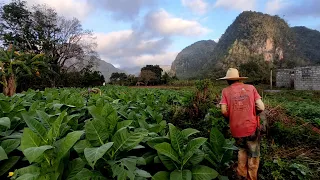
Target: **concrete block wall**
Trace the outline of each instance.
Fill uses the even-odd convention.
[[[276,86],[279,87],[283,87],[288,88],[292,87],[294,79],[294,70],[292,69],[278,69],[276,73]]]
[[[307,66],[305,67],[298,67],[294,68],[295,75],[294,82],[294,86],[296,90],[320,90],[320,66]]]

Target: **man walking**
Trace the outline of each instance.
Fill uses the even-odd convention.
[[[265,109],[264,104],[261,99],[261,97],[254,86],[241,83],[240,80],[247,79],[247,77],[240,77],[238,70],[233,68],[229,68],[224,78],[220,78],[220,80],[227,80],[229,86],[222,91],[222,98],[220,104],[222,113],[229,121],[230,128],[232,136],[236,139],[236,143],[240,148],[238,155],[238,163],[237,172],[238,176],[246,179],[253,180],[257,180],[257,174],[259,166],[260,158],[260,120],[258,115]]]

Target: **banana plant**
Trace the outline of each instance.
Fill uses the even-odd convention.
[[[0,50],[0,69],[1,83],[3,86],[3,93],[7,96],[13,96],[16,92],[16,79],[18,74],[23,73],[32,74],[31,66],[35,68],[41,65],[45,65],[42,61],[38,61],[38,59],[43,57],[45,55],[43,54],[34,55],[21,53],[15,51],[14,47],[11,47],[7,50]]]
[[[225,139],[222,133],[216,128],[212,128],[211,132],[210,133],[210,140],[203,145],[203,150],[205,153],[205,159],[214,167],[215,167],[218,172],[221,173],[225,167],[228,167],[232,162],[233,155],[233,151],[238,149],[234,144],[234,140]]]
[[[119,117],[117,113],[110,104],[105,104],[97,101],[97,106],[88,107],[89,113],[94,117],[86,122],[85,127],[86,139],[78,142],[74,148],[79,154],[83,153],[86,160],[93,170],[101,167],[105,167],[113,173],[112,177],[121,180],[129,179],[133,180],[138,177],[143,178],[152,177],[149,173],[136,167],[140,165],[145,165],[145,161],[142,157],[128,156],[129,151],[140,148],[145,148],[138,144],[148,135],[148,131],[145,129],[132,127],[131,125],[133,121],[129,120],[119,121]]]
[[[200,148],[207,140],[206,138],[200,137],[192,139],[188,138],[193,134],[200,132],[194,129],[186,129],[181,131],[176,128],[173,124],[169,123],[169,131],[168,138],[157,138],[150,141],[153,142],[148,144],[157,151],[158,155],[155,159],[155,161],[160,161],[170,172],[162,171],[156,173],[153,177],[154,180],[166,179],[183,180],[208,180],[216,178],[218,176],[218,172],[211,168],[203,165],[199,165],[203,159],[204,155]],[[157,141],[162,143],[156,143]]]

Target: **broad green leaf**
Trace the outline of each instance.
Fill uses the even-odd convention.
[[[8,154],[17,148],[18,148],[18,147],[20,144],[20,140],[18,139],[7,139],[9,140],[5,140],[1,142],[1,145],[7,154]]]
[[[218,166],[217,162],[222,158],[218,158],[216,154],[212,151],[213,149],[209,142],[206,142],[203,146],[203,150],[205,153],[205,159],[210,162],[213,166],[217,168]]]
[[[21,139],[22,135],[22,133],[16,132],[15,132],[10,135],[4,137],[0,139],[0,140],[13,139]]]
[[[128,176],[131,176],[127,173],[129,173],[129,171],[125,169],[124,168],[123,166],[119,166],[118,164],[113,163],[111,166],[112,171],[113,175],[113,178],[117,177],[117,180],[126,180]]]
[[[59,138],[61,134],[60,135],[61,131],[64,118],[67,114],[65,111],[63,112],[59,115],[59,116],[53,123],[51,128],[48,133],[48,138],[55,141],[55,140]]]
[[[152,177],[151,174],[144,170],[138,169],[136,171],[135,169],[135,174],[138,176],[146,178],[151,178]]]
[[[148,129],[149,128],[149,124],[147,123],[145,118],[141,118],[139,119],[138,120],[139,126],[142,128]]]
[[[37,180],[40,174],[41,173],[34,173],[32,174],[25,174],[17,178],[16,180]]]
[[[35,118],[33,113],[28,112],[24,112],[23,111],[22,116],[27,125],[33,132],[37,133],[44,142],[46,142],[47,136],[47,131],[45,127],[38,121]]]
[[[39,101],[35,101],[34,104],[33,102],[29,109],[29,111],[34,111],[38,109],[40,101],[39,103]]]
[[[110,142],[96,148],[85,148],[84,150],[84,154],[86,159],[91,167],[94,169],[94,167],[97,161],[101,158],[102,158],[105,153],[110,149],[113,144],[113,142]]]
[[[191,180],[192,178],[192,172],[189,170],[176,170],[172,172],[171,172],[170,176],[170,180]]]
[[[210,143],[213,149],[214,153],[219,154],[223,152],[223,147],[225,143],[225,139],[222,133],[216,128],[212,128],[212,129],[210,133]]]
[[[155,145],[165,142],[169,143],[170,141],[170,139],[166,137],[156,137],[151,139],[146,143],[152,148],[154,148]]]
[[[201,165],[199,165],[193,168],[192,169],[192,176],[193,180],[207,180],[216,179],[214,178],[218,177],[219,173],[213,169],[209,167]]]
[[[203,161],[204,157],[205,157],[205,153],[202,151],[198,149],[189,160],[190,163],[191,161],[192,165],[196,165]]]
[[[20,176],[26,174],[33,174],[40,173],[41,168],[40,168],[35,165],[29,165],[31,166],[24,167],[19,169],[14,172],[15,174]]]
[[[201,132],[195,129],[189,128],[186,129],[182,130],[181,132],[184,138],[187,138],[192,135]]]
[[[0,125],[5,127],[10,128],[11,124],[11,122],[9,118],[7,117],[3,117],[1,118],[0,119]]]
[[[174,150],[176,150],[179,155],[182,155],[183,151],[184,139],[182,134],[173,124],[169,123],[169,129],[171,144]]]
[[[207,138],[199,137],[198,138],[192,139],[187,145],[184,157],[183,158],[183,165],[186,164],[193,155],[207,140]]]
[[[83,131],[76,131],[68,133],[66,137],[62,139],[62,142],[58,148],[58,151],[56,159],[59,162],[62,157],[65,156],[65,155],[74,145],[80,138],[84,133]]]
[[[85,168],[84,168],[72,178],[68,179],[69,180],[81,180],[79,179],[84,180],[97,180],[106,179],[89,170]]]
[[[133,122],[132,120],[123,120],[125,121],[118,122],[117,125],[117,130],[121,129],[121,128],[130,126]]]
[[[50,120],[50,116],[46,113],[43,111],[37,110],[36,112],[41,121],[45,127],[46,129],[50,129],[51,127],[50,122],[49,118]]]
[[[24,150],[23,153],[26,157],[30,163],[34,162],[36,159],[43,155],[43,154],[46,150],[54,148],[52,147],[54,146],[44,145],[46,146],[35,147],[31,147]]]
[[[81,114],[73,114],[68,116],[67,117],[67,123],[70,123],[68,122],[74,119],[78,119],[77,118],[81,117]]]
[[[108,128],[104,123],[102,120],[94,119],[95,120],[87,121],[85,125],[86,138],[90,141],[93,146],[98,146],[103,145],[106,140],[108,139],[109,135]]]
[[[31,129],[27,128],[26,127],[23,131],[23,133],[21,139],[21,150],[23,151],[28,148],[33,147],[39,147],[41,143],[41,140],[38,135],[34,133]]]
[[[0,171],[0,177],[4,175],[6,173],[19,161],[20,157],[18,156],[13,156],[9,157],[9,159],[2,161],[1,160]]]
[[[225,150],[225,151],[221,160],[220,164],[223,164],[228,163],[232,160],[233,154],[233,150]]]
[[[153,152],[150,151],[146,153],[142,156],[146,163],[147,164],[151,164],[154,160],[154,159],[156,156],[157,155]]]
[[[75,159],[68,164],[67,177],[66,179],[70,179],[74,177],[84,168],[86,164],[81,158],[76,158],[78,159]]]
[[[144,138],[148,133],[146,130],[142,131],[135,132],[131,132],[126,128],[124,127],[117,131],[112,138],[112,140],[114,143],[113,147],[115,155],[118,151],[128,151],[132,149],[138,145]]]
[[[179,160],[179,156],[171,146],[169,143],[163,142],[165,143],[161,143],[154,146],[154,147],[158,152],[159,153],[164,155],[168,157],[174,161],[180,164],[181,162]]]
[[[165,171],[160,171],[156,173],[152,178],[152,180],[169,180],[170,178],[170,173]]]
[[[0,146],[0,161],[7,159],[8,159],[8,157],[4,149]]]
[[[90,148],[92,147],[90,143],[85,139],[83,140],[81,140],[76,143],[73,147],[76,152],[79,153],[83,153],[85,148]]]

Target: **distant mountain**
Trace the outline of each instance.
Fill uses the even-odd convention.
[[[303,27],[296,27],[290,28],[286,22],[278,16],[273,16],[259,12],[243,11],[226,30],[217,43],[210,41],[199,41],[187,47],[180,52],[172,64],[172,70],[174,70],[178,78],[183,79],[210,77],[218,77],[224,74],[227,68],[231,67],[235,67],[239,68],[241,64],[245,63],[251,60],[257,61],[271,61],[283,68],[288,68],[314,63],[320,63],[320,32]]]
[[[98,63],[96,66],[96,70],[100,71],[101,73],[104,77],[106,82],[109,82],[109,78],[110,78],[112,73],[117,72],[124,72],[124,71],[119,69],[115,67],[111,64],[103,60],[99,59],[97,59]]]
[[[216,45],[216,42],[212,40],[203,40],[195,43],[185,48],[178,54],[176,58],[173,62],[171,68],[178,78],[182,79],[186,79],[196,77],[199,75],[199,69],[201,69],[203,65],[209,62],[214,49]]]
[[[311,62],[312,63],[320,64],[320,33],[319,31],[310,29],[303,26],[299,26],[297,27],[293,27],[291,28],[295,34],[296,35],[297,45],[297,51],[301,53],[300,55],[306,60]]]
[[[109,82],[109,78],[110,78],[112,73],[117,72],[124,72],[124,71],[114,67],[113,65],[105,61],[93,56],[88,56],[80,60],[73,58],[67,61],[66,62],[65,66],[70,68],[70,67],[74,69],[75,70],[80,70],[82,69],[89,64],[93,66],[93,70],[100,71],[101,73],[104,77],[106,82]]]
[[[243,63],[247,62],[251,59],[269,61],[277,61],[290,62],[298,61],[295,49],[295,36],[286,22],[279,17],[261,13],[259,12],[243,11],[227,29],[220,39],[212,55],[212,61],[202,67],[209,74],[213,68],[224,69],[224,70],[229,67],[238,67]],[[293,63],[286,63],[291,64]]]

